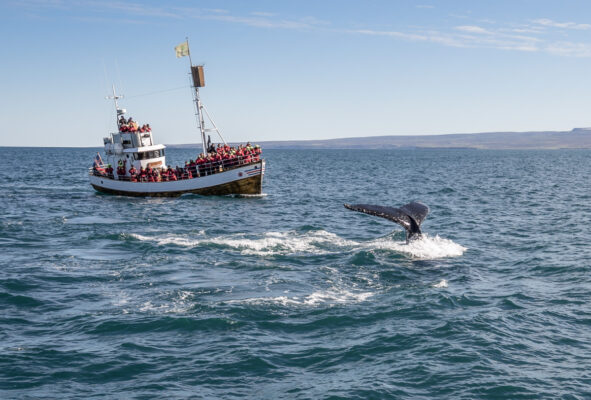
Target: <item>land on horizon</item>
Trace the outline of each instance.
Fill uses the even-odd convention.
[[[457,134],[419,135],[395,135],[339,138],[335,139],[268,141],[255,142],[265,149],[384,149],[407,148],[457,148],[490,149],[584,149],[591,148],[591,128],[576,128],[570,131],[506,132],[496,132]],[[200,147],[201,143],[191,144],[168,144],[169,148],[177,148]]]

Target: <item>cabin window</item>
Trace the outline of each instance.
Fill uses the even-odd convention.
[[[164,149],[160,150],[148,151],[146,152],[134,153],[134,159],[137,160],[142,160],[155,158],[162,157],[166,154],[164,154]]]

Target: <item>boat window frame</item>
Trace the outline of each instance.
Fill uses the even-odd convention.
[[[144,160],[151,159],[160,158],[165,156],[165,149],[157,149],[155,150],[146,151],[140,152],[134,152],[133,155],[133,159],[137,161],[138,160]]]

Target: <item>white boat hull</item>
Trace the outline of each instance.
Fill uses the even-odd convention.
[[[89,174],[90,184],[98,191],[111,194],[133,196],[152,196],[156,197],[165,196],[171,197],[189,193],[208,195],[253,194],[261,194],[265,165],[265,160],[210,175],[184,180],[161,182],[132,182],[124,180],[117,180]]]

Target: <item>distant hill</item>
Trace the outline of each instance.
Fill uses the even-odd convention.
[[[591,149],[591,128],[576,128],[570,131],[520,132],[500,132],[461,134],[386,136],[359,137],[319,140],[300,140],[274,141],[256,142],[266,149],[383,149],[406,148],[462,148],[485,149],[559,149],[563,148],[576,149],[584,148]],[[193,144],[167,145],[172,148],[201,147],[200,143]]]

